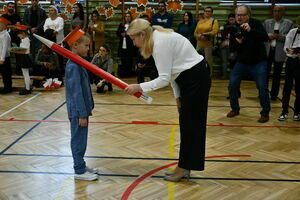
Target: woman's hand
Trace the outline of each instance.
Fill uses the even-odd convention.
[[[143,91],[139,84],[132,84],[130,85],[126,88],[124,90],[125,93],[128,94],[132,95],[138,92],[143,92]]]

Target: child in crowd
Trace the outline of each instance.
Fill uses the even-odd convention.
[[[111,74],[113,74],[113,60],[110,55],[111,51],[109,47],[108,46],[104,44],[105,45],[100,46],[99,51],[94,57],[92,61],[90,62],[94,64],[105,71]],[[96,92],[99,93],[104,93],[104,86],[107,85],[108,87],[108,91],[112,91],[112,84],[108,82],[100,77],[94,75],[94,79],[93,82],[97,85],[97,89]]]
[[[0,17],[0,71],[2,75],[3,83],[4,87],[3,90],[0,91],[1,94],[6,94],[12,92],[12,84],[11,73],[10,56],[9,58],[10,54],[9,52],[11,45],[11,39],[9,33],[7,32],[6,25],[10,22],[3,17]]]
[[[31,67],[32,63],[29,55],[30,51],[30,40],[27,33],[28,26],[18,25],[16,26],[17,30],[18,30],[17,35],[21,40],[20,47],[26,49],[26,51],[22,54],[19,55],[17,61],[18,62],[17,65],[20,66],[23,74],[25,85],[25,89],[19,92],[20,96],[21,95],[31,94],[30,81],[29,68]]]
[[[71,131],[71,147],[74,165],[75,174],[74,178],[78,180],[85,180],[90,181],[98,179],[98,168],[93,169],[86,166],[84,159],[85,152],[86,152],[88,132],[88,127],[89,117],[92,113],[94,107],[94,103],[89,80],[89,77],[86,69],[78,65],[72,61],[68,60],[65,71],[65,80],[66,100],[67,104],[68,116],[70,121]],[[64,40],[71,48],[72,53],[82,57],[86,57],[89,49],[90,39],[88,35],[85,35],[83,31],[81,30],[74,29]]]

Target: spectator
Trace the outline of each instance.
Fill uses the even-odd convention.
[[[56,43],[60,45],[62,45],[62,41],[64,38],[64,22],[63,18],[59,17],[58,15],[58,11],[56,7],[57,6],[51,5],[49,7],[49,16],[46,20],[43,27],[45,32],[48,28],[49,29],[55,30],[51,33],[56,37]]]
[[[31,7],[25,9],[24,18],[24,25],[26,25],[30,27],[30,31],[31,33],[29,37],[29,38],[31,42],[30,44],[31,48],[30,47],[31,51],[30,52],[32,60],[34,60],[35,59],[36,51],[40,48],[41,44],[41,42],[35,38],[32,34],[34,33],[43,36],[44,33],[43,28],[44,23],[47,17],[45,10],[40,7],[39,4],[39,0],[31,0]]]
[[[282,97],[282,109],[283,109],[281,114],[278,118],[279,121],[283,121],[287,119],[288,117],[288,111],[291,92],[293,85],[294,79],[295,81],[295,88],[296,98],[294,104],[294,113],[293,120],[296,121],[300,121],[300,16],[298,16],[297,21],[297,23],[298,27],[290,30],[289,32],[286,36],[286,38],[284,46],[284,50],[287,54],[287,58],[285,70],[285,74],[286,74]]]
[[[273,73],[272,84],[272,88],[270,92],[271,96],[271,100],[276,100],[279,92],[281,72],[282,72],[283,65],[286,59],[286,55],[283,49],[285,41],[286,36],[289,30],[293,28],[293,21],[283,18],[284,12],[284,7],[276,5],[273,9],[273,18],[269,19],[264,22],[264,26],[268,34],[269,38],[268,42],[266,42],[266,49],[268,56],[268,70],[267,85],[268,83],[269,75],[272,68],[272,64],[274,64]]]
[[[55,42],[60,45],[62,46],[63,45],[62,42],[64,38],[64,19],[58,16],[58,11],[56,7],[57,6],[51,5],[49,7],[49,18],[47,18],[45,22],[44,27],[45,35],[48,30],[50,34],[51,32],[54,39],[55,37]],[[63,80],[65,64],[64,66],[64,57],[60,55],[58,55],[59,67],[58,73],[59,72],[62,74],[58,75],[59,80],[61,81]],[[54,30],[50,32],[49,30]]]
[[[24,80],[25,86],[24,90],[20,91],[18,95],[22,95],[31,94],[30,77],[29,73],[29,69],[32,67],[32,63],[29,55],[30,53],[30,41],[28,36],[27,29],[29,27],[20,26],[16,28],[18,29],[18,31],[17,36],[21,39],[20,46],[20,47],[25,49],[27,50],[23,53],[19,55],[18,64],[21,68]]]
[[[124,20],[124,23],[120,23],[120,24],[117,31],[117,36],[119,36],[120,40],[119,39],[118,56],[120,57],[121,63],[118,68],[118,76],[122,78],[134,76],[134,71],[135,58],[137,53],[137,49],[133,44],[132,40],[131,39],[127,34],[127,30],[132,20],[131,14],[126,12]]]
[[[73,11],[74,13],[71,19],[71,23],[70,25],[71,31],[76,27],[78,26],[85,31],[86,28],[87,20],[84,13],[83,7],[81,3],[75,3],[73,6]]]
[[[194,38],[195,25],[193,20],[193,16],[191,12],[186,12],[184,13],[183,22],[179,24],[177,31],[180,34],[187,38],[193,45],[194,46],[196,45],[195,36]]]
[[[158,6],[158,12],[153,15],[152,18],[152,25],[159,25],[165,28],[171,28],[172,26],[173,20],[173,16],[169,13],[166,10],[166,3],[163,1],[159,1]]]
[[[11,46],[11,39],[9,34],[7,30],[7,24],[11,23],[6,19],[4,17],[0,17],[0,71],[2,75],[2,78],[4,87],[0,92],[2,94],[12,93],[12,83],[11,72],[10,55],[9,51]]]
[[[11,38],[11,46],[19,46],[20,44],[20,40],[18,36],[17,35],[17,31],[15,27],[15,25],[19,25],[21,24],[21,20],[20,16],[16,13],[15,12],[15,4],[12,2],[8,2],[10,3],[7,3],[8,12],[7,13],[2,15],[2,17],[6,18],[7,20],[11,22],[12,25],[8,26],[9,29],[8,30],[9,33]],[[16,74],[21,74],[21,67],[17,65],[16,66]],[[17,64],[18,55],[19,54],[15,54],[16,62]]]
[[[106,45],[105,44],[100,46],[98,54],[96,54],[91,62],[103,70],[111,74],[113,74],[113,60],[110,55],[111,53],[111,52],[110,48]],[[104,88],[106,84],[108,87],[108,91],[112,91],[112,84],[101,78],[102,77],[96,76],[94,74],[94,83],[96,84],[97,88],[96,92],[99,93],[104,93]]]
[[[33,73],[34,71],[34,75],[43,76],[45,76],[45,79],[54,78],[56,78],[60,76],[59,68],[58,57],[56,53],[54,52],[49,48],[46,45],[42,44],[42,46],[40,50],[38,52],[35,61],[34,68]],[[38,80],[34,80],[32,85],[38,88],[42,86],[41,85],[42,81]]]
[[[241,25],[237,29],[233,30],[230,34],[230,47],[233,51],[237,51],[237,61],[230,75],[229,89],[230,103],[232,110],[226,116],[230,118],[239,115],[240,108],[238,98],[238,92],[240,87],[240,83],[243,77],[248,75],[252,75],[253,79],[255,80],[257,89],[259,90],[260,102],[262,109],[261,113],[260,111],[261,116],[258,120],[258,122],[263,123],[269,121],[270,103],[268,90],[266,81],[267,75],[267,58],[266,51],[264,46],[264,42],[268,41],[268,36],[261,22],[251,17],[251,7],[244,5],[237,7],[235,11],[237,24]]]
[[[89,23],[88,30],[89,35],[90,33],[91,38],[90,53],[90,57],[93,57],[97,52],[101,45],[105,44],[105,37],[104,32],[105,28],[104,23],[100,18],[99,14],[97,10],[94,10],[91,15],[91,22]]]
[[[222,64],[222,75],[221,79],[228,79],[228,74],[229,68],[228,70],[229,62],[229,52],[230,54],[229,47],[229,34],[231,30],[237,27],[237,24],[235,20],[235,14],[229,14],[228,17],[227,23],[224,25],[222,30],[221,31],[221,40],[220,49]]]
[[[213,7],[206,7],[204,10],[204,19],[200,19],[196,27],[195,32],[194,34],[197,40],[197,51],[204,56],[209,65],[211,69],[211,75],[213,71],[213,60],[212,51],[215,37],[218,31],[218,22],[217,20],[212,18],[213,11]]]

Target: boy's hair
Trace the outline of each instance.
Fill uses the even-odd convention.
[[[71,44],[71,48],[75,43],[80,43],[84,41],[86,39],[90,39],[90,35],[88,33],[84,33],[72,46]]]

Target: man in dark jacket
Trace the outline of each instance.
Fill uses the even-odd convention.
[[[263,43],[268,41],[268,35],[260,21],[255,19],[251,18],[251,10],[249,6],[243,5],[238,7],[237,7],[235,12],[236,16],[236,22],[240,25],[237,29],[233,30],[230,36],[230,48],[237,51],[237,61],[231,73],[230,78],[229,88],[230,100],[230,104],[232,109],[227,115],[227,117],[234,117],[239,115],[240,105],[239,107],[238,94],[239,88],[242,78],[248,75],[251,75],[256,83],[256,87],[259,89],[260,102],[262,109],[261,116],[257,122],[264,123],[269,120],[270,104],[269,94],[266,81],[267,75],[267,56],[265,47]]]
[[[32,60],[36,59],[35,58],[36,52],[39,48],[40,49],[41,44],[32,34],[34,33],[43,36],[43,27],[44,23],[47,18],[47,15],[44,9],[39,6],[39,0],[31,0],[31,7],[25,9],[24,18],[24,25],[26,25],[30,27],[30,31],[31,33],[30,37],[31,45],[30,50],[31,48],[31,52],[30,52]]]

